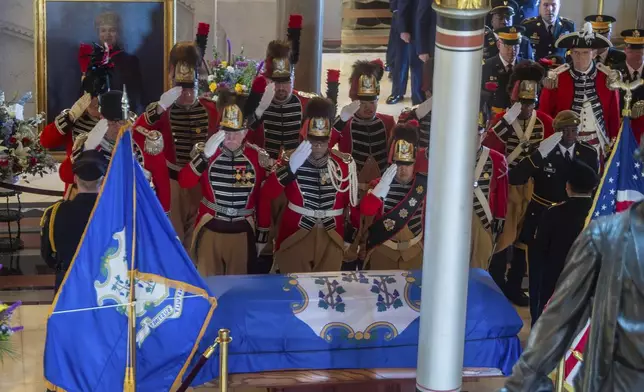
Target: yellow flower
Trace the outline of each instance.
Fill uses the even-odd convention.
[[[209,88],[212,93],[214,93],[217,87],[217,84],[215,82],[211,82],[213,83],[210,83]]]
[[[0,312],[2,312],[7,309],[9,308],[9,306],[5,304],[0,304]]]
[[[220,65],[222,68],[226,68],[228,64],[228,62],[226,61],[222,61],[220,64]]]
[[[235,92],[238,93],[238,94],[243,92],[243,86],[239,83],[238,82],[235,86]]]

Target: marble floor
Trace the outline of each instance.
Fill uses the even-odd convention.
[[[13,337],[12,341],[17,355],[15,359],[7,359],[0,363],[0,392],[19,392],[44,391],[43,370],[43,353],[46,334],[46,320],[49,309],[49,305],[27,305],[19,308],[15,315],[14,321],[16,325],[24,325],[24,330]],[[357,59],[371,60],[377,58],[384,59],[384,54],[346,54],[332,53],[323,55],[323,70],[321,91],[327,90],[324,83],[327,68],[341,69],[341,80],[338,104],[339,108],[351,102],[348,96],[348,78],[351,72],[351,67]],[[397,117],[401,110],[412,104],[409,96],[402,102],[395,105],[386,105],[384,102],[391,90],[391,84],[385,75],[381,84],[381,93],[379,111]],[[63,188],[56,173],[40,178],[28,179],[28,183],[24,181],[20,184],[37,188],[62,190]],[[503,380],[493,379],[468,383],[463,386],[463,391],[474,392],[495,391]],[[29,194],[23,194],[21,198],[23,203],[51,203],[59,198]],[[529,333],[529,312],[524,308],[518,310],[524,322],[524,328],[520,335],[521,342],[525,342]],[[17,299],[29,301],[31,293],[25,292],[15,292],[13,296]],[[215,391],[217,388],[198,388],[197,391]],[[242,392],[261,391],[260,389],[246,389]],[[0,283],[7,278],[0,276]],[[45,293],[47,297],[52,293]]]

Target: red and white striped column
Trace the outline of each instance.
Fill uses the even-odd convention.
[[[437,22],[432,119],[428,179],[428,206],[425,225],[422,293],[416,390],[422,392],[445,391],[461,391],[462,375],[467,291],[469,267],[475,155],[478,144],[478,121],[484,37],[484,20],[489,8],[489,0],[436,0],[433,6],[437,13]]]

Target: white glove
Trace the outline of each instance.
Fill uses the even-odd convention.
[[[416,109],[416,115],[418,119],[421,119],[425,117],[432,109],[432,98],[430,97],[419,105]]]
[[[220,130],[210,137],[206,143],[204,147],[204,154],[206,158],[212,157],[215,153],[224,140],[225,138],[225,132]]]
[[[73,123],[74,122],[83,115],[83,114],[90,105],[92,97],[89,93],[85,93],[84,95],[75,102],[69,111],[69,116]]]
[[[541,154],[542,158],[546,158],[559,143],[561,141],[563,133],[561,132],[556,132],[546,139],[541,142],[538,148],[539,153]]]
[[[374,195],[382,199],[386,197],[390,189],[390,186],[396,174],[397,170],[397,164],[392,164],[385,172],[376,186],[372,191]]]
[[[180,96],[182,91],[182,87],[176,86],[163,93],[158,102],[159,106],[163,107],[163,110],[167,110]]]
[[[503,118],[508,124],[512,124],[518,117],[521,111],[522,106],[520,102],[515,102],[512,107],[507,110],[503,117]]]
[[[289,165],[291,172],[295,174],[297,171],[304,163],[311,153],[312,149],[311,143],[305,140],[301,143],[291,155],[289,161]]]
[[[101,142],[105,135],[108,129],[108,122],[105,118],[98,121],[98,122],[92,130],[88,133],[87,138],[84,144],[84,151],[96,149]]]
[[[272,82],[267,85],[256,110],[255,109],[255,114],[257,118],[261,118],[264,112],[270,105],[274,97],[275,93],[275,86]]]
[[[266,245],[266,243],[256,243],[257,256],[259,257],[262,251]]]
[[[341,109],[340,116],[341,121],[346,122],[357,112],[360,106],[360,102],[359,100],[355,100]]]

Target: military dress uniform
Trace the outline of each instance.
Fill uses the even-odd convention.
[[[382,175],[387,166],[390,136],[396,120],[391,116],[379,113],[375,113],[374,117],[369,119],[361,118],[356,115],[344,122],[340,116],[336,120],[331,134],[329,146],[333,147],[337,142],[339,151],[350,155],[355,163],[358,175],[359,199],[363,196],[369,188],[370,182]],[[382,76],[382,64],[378,62],[357,61],[354,66],[350,81],[351,85],[349,95],[352,100],[377,101],[380,93],[380,80]],[[358,247],[362,245],[362,251],[367,237],[358,238],[357,234],[360,228],[348,224],[346,242],[352,243],[351,251],[347,254],[352,257],[358,253]]]
[[[545,90],[542,92],[539,109],[552,117],[564,110],[572,110],[581,116],[581,128],[578,135],[579,139],[592,145],[603,155],[607,152],[608,147],[613,139],[617,137],[621,121],[619,110],[619,95],[617,91],[611,89],[609,85],[616,76],[616,72],[601,64],[592,64],[590,70],[583,72],[579,71],[566,64],[548,72],[548,76],[544,81]],[[557,46],[563,48],[596,48],[609,47],[611,42],[599,34],[594,34],[594,38],[589,40],[579,38],[581,33],[575,32],[561,37],[557,42]]]
[[[65,275],[71,264],[98,197],[98,193],[79,193],[73,200],[59,201],[46,209],[41,220],[41,256],[50,267],[56,270],[55,287],[53,292],[57,292],[61,285]],[[81,179],[87,181],[95,181],[101,178],[106,172],[108,163],[103,154],[93,149],[80,154],[79,158],[74,163],[73,172]]]
[[[534,53],[534,59],[537,61],[549,55],[556,55],[564,57],[566,52],[566,48],[556,48],[555,43],[561,36],[575,31],[575,24],[572,20],[562,17],[557,17],[553,25],[548,26],[541,16],[529,18],[521,23],[526,29],[525,33],[532,45]]]
[[[567,199],[566,186],[569,176],[572,159],[580,160],[595,170],[599,173],[599,156],[595,148],[589,144],[578,139],[571,147],[566,148],[559,143],[544,159],[539,151],[534,152],[509,171],[509,181],[511,185],[522,185],[527,183],[531,178],[534,182],[534,189],[531,200],[526,210],[524,222],[516,244],[514,257],[524,258],[528,261],[530,281],[530,300],[531,313],[535,319],[538,290],[538,281],[541,275],[540,266],[536,263],[530,263],[531,256],[530,249],[533,244],[537,227],[543,214],[549,207],[559,204]],[[554,121],[555,129],[560,130],[567,127],[579,126],[581,121],[578,115],[572,111],[568,110],[560,113]]]
[[[191,256],[195,261],[202,276],[247,274],[249,270],[254,272],[257,256],[256,243],[266,244],[270,222],[270,211],[267,203],[261,203],[262,193],[261,186],[268,174],[262,165],[268,158],[266,152],[249,143],[244,143],[234,151],[220,145],[210,158],[205,155],[203,146],[197,145],[195,157],[179,172],[179,185],[189,189],[201,183],[203,197],[200,204],[191,250]],[[238,132],[246,129],[242,111],[232,100],[225,103],[221,93],[219,98],[222,116],[219,132]]]
[[[494,114],[498,114],[511,105],[508,87],[509,83],[514,67],[518,65],[523,59],[519,56],[511,63],[507,63],[501,57],[499,53],[496,56],[484,61],[482,71],[482,88],[490,92],[491,96],[487,102]],[[507,45],[516,45],[522,37],[523,27],[518,26],[516,27],[508,27],[497,30],[497,35],[502,42]]]
[[[211,100],[206,98],[197,98],[191,106],[183,106],[175,103],[163,110],[158,101],[150,104],[134,125],[135,131],[139,127],[147,130],[161,132],[164,148],[163,150],[170,178],[171,196],[170,219],[177,234],[186,249],[190,248],[192,237],[201,197],[201,190],[198,186],[188,189],[180,188],[178,181],[178,172],[192,160],[191,153],[195,143],[205,143],[210,135],[217,129],[218,119],[218,114],[215,103]],[[170,54],[170,64],[174,70],[173,80],[175,85],[185,88],[190,88],[197,83],[197,70],[200,63],[200,56],[197,48],[194,43],[184,43],[176,43]]]
[[[632,119],[631,124],[637,143],[640,143],[641,136],[644,134],[644,85],[632,91],[632,98],[630,104],[632,110],[631,117]],[[621,32],[625,45],[630,48],[635,49],[640,49],[644,48],[644,30],[638,29],[629,29]],[[621,73],[622,79],[625,83],[630,84],[638,80],[643,79],[642,74],[644,71],[644,66],[641,66],[637,69],[633,68],[626,62],[614,68]],[[621,90],[620,105],[621,110],[625,108],[625,92]]]
[[[394,177],[389,184],[386,194],[381,196],[374,193],[382,179],[372,181],[370,191],[360,200],[360,214],[373,217],[373,221],[367,229],[366,254],[364,268],[374,270],[391,270],[400,269],[409,270],[422,268],[423,250],[424,218],[427,187],[427,174],[415,173],[409,181],[403,183]],[[418,133],[414,127],[399,125],[394,130],[392,147],[393,151],[392,163],[399,165],[415,165],[418,146]]]
[[[319,159],[309,156],[293,174],[290,161],[293,154],[299,154],[309,141],[305,141],[294,151],[286,152],[278,162],[276,168],[269,176],[264,185],[266,197],[274,199],[284,192],[287,199],[287,205],[282,216],[275,245],[274,260],[281,273],[332,271],[339,271],[342,265],[344,249],[344,218],[351,203],[357,205],[357,190],[355,186],[355,164],[350,155],[336,150],[329,149],[328,153]],[[303,125],[306,129],[307,138],[327,144],[331,129],[332,104],[324,98],[314,98],[309,105],[324,106],[316,103],[320,100],[327,102],[327,108],[316,110],[307,109],[307,116]]]
[[[497,45],[497,37],[494,31],[494,27],[492,24],[492,18],[496,15],[500,15],[508,24],[502,27],[506,27],[520,24],[518,23],[512,23],[512,18],[520,9],[516,2],[513,0],[491,0],[491,9],[486,18],[486,22],[484,38],[484,54],[483,58],[486,59],[496,56],[499,52]],[[526,59],[533,59],[532,47],[529,40],[524,36],[522,36],[520,42],[519,57]]]
[[[417,110],[419,105],[417,105],[411,108],[405,108],[401,113],[398,119],[398,124],[403,124],[410,121],[414,120],[418,122],[419,130],[419,134],[418,149],[428,149],[429,145],[431,129],[431,122],[432,112],[431,110],[421,118],[418,118]]]
[[[506,110],[497,115],[483,141],[483,145],[502,154],[506,158],[509,169],[516,167],[520,161],[527,157],[539,146],[540,142],[553,134],[552,118],[539,110],[533,109],[529,118],[519,119],[518,112],[513,120]],[[521,284],[527,268],[525,264],[519,265],[513,264],[506,278],[507,255],[506,251],[515,241],[521,229],[521,224],[528,204],[532,196],[532,182],[522,185],[510,186],[509,190],[507,210],[504,228],[496,243],[495,255],[490,264],[489,271],[498,286],[502,288],[507,295],[519,303],[521,295]],[[516,67],[510,81],[510,89],[517,94],[511,97],[511,101],[520,104],[529,104],[537,102],[540,83],[544,76],[544,68],[533,62],[523,62]]]
[[[609,35],[612,28],[612,24],[616,22],[616,18],[605,15],[590,15],[585,18],[585,22],[590,22],[593,30],[595,32],[603,35],[610,39]],[[611,68],[614,68],[626,61],[626,56],[624,52],[613,47],[610,47],[602,53],[597,55],[596,62],[601,63]]]
[[[493,30],[487,26],[485,26],[484,43],[484,53],[483,57],[485,61],[486,60],[495,57],[499,52],[497,45],[497,37]],[[524,59],[528,59],[533,60],[534,56],[530,40],[523,36],[521,40],[519,52],[519,56]]]

